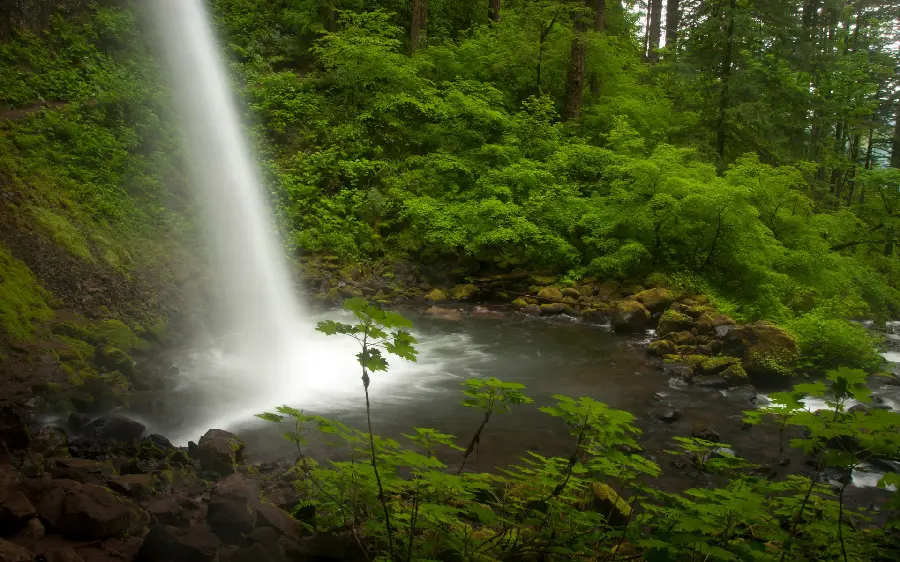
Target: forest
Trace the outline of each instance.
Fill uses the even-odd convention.
[[[103,540],[105,560],[172,561],[309,561],[805,560],[900,561],[900,505],[895,493],[876,508],[847,505],[854,473],[863,463],[880,463],[879,492],[900,487],[900,415],[873,394],[873,385],[900,386],[884,359],[900,309],[900,1],[879,0],[207,0],[232,87],[290,268],[314,302],[343,305],[352,323],[323,319],[318,332],[360,341],[367,430],[290,406],[273,404],[260,420],[284,427],[297,461],[267,469],[242,463],[243,440],[212,429],[190,450],[109,424],[87,431],[110,411],[127,413],[131,394],[170,392],[172,351],[186,327],[218,306],[197,288],[207,282],[199,205],[192,192],[185,138],[159,53],[162,34],[149,23],[145,3],[132,0],[0,0],[0,395],[0,464],[1,561],[30,562],[40,550],[29,520],[73,540]],[[377,435],[378,406],[367,394],[387,366],[419,355],[409,320],[379,305],[428,304],[430,313],[455,318],[440,303],[483,300],[504,310],[604,321],[629,334],[656,327],[646,349],[663,370],[726,392],[775,376],[780,386],[758,407],[739,414],[742,432],[775,427],[777,462],[787,468],[791,449],[804,457],[781,479],[702,430],[674,440],[668,450],[642,455],[640,415],[560,392],[528,416],[549,415],[559,423],[569,457],[524,452],[521,466],[475,473],[471,461],[491,420],[536,402],[515,380],[465,379],[463,407],[476,412],[460,446],[454,436],[419,426],[401,437]],[[45,428],[16,445],[22,408],[37,410],[35,395],[45,409],[81,420],[62,455],[47,449]],[[32,482],[47,474],[83,485],[57,493],[61,499],[87,497],[115,514],[97,523],[96,512],[47,516],[42,501],[51,494]],[[235,476],[263,477],[263,495],[301,494],[273,515],[252,502],[235,506]],[[668,470],[687,474],[687,490],[660,490],[651,482]],[[336,442],[350,459],[316,459],[309,442]],[[161,518],[149,500],[176,497],[183,505],[170,519]],[[9,507],[14,486],[23,487],[26,516]],[[148,476],[139,495],[121,478]],[[191,519],[187,498],[210,509]],[[68,455],[104,466],[59,464]],[[278,540],[253,535],[262,528],[278,529]],[[812,398],[826,405],[811,412],[803,401]]]

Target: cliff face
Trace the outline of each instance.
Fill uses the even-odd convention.
[[[150,382],[125,365],[105,364],[97,350],[110,346],[126,355],[150,352],[165,340],[166,326],[182,312],[180,264],[192,261],[178,240],[192,235],[190,205],[180,173],[178,140],[165,120],[166,94],[158,84],[156,63],[143,44],[133,12],[109,2],[99,5],[80,0],[62,1],[0,0],[0,183],[0,396],[0,400],[20,402],[37,391],[64,409],[92,410],[96,406],[69,399],[75,396],[121,396]]]

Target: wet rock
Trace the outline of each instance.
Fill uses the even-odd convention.
[[[0,534],[12,534],[24,528],[28,521],[37,515],[36,510],[22,491],[17,490],[13,490],[8,493],[4,491],[0,491],[0,497],[5,496],[0,503]]]
[[[1,539],[0,540],[0,562],[33,562],[35,558],[34,554],[30,551],[11,542]]]
[[[750,384],[746,384],[729,389],[729,394],[734,397],[741,400],[754,407],[758,404],[758,398],[756,388]]]
[[[256,497],[245,477],[239,474],[233,474],[217,484],[211,493],[207,517],[208,522],[219,536],[227,540],[249,533],[255,527],[257,510],[253,506],[256,502]]]
[[[650,343],[647,348],[648,354],[659,357],[662,357],[666,355],[670,355],[675,353],[677,348],[676,344],[668,340],[658,340]]]
[[[739,363],[737,363],[730,366],[719,374],[726,380],[729,386],[739,386],[746,385],[749,380],[747,373]]]
[[[577,289],[572,287],[562,288],[561,292],[564,297],[572,298],[577,300],[582,296],[580,291]]]
[[[29,433],[23,419],[16,411],[9,407],[2,407],[0,410],[0,441],[4,441],[10,450],[20,450],[28,447],[31,440]]]
[[[197,456],[203,470],[217,473],[221,475],[232,474],[241,460],[241,455],[244,445],[242,441],[234,434],[221,430],[210,430],[200,439],[197,451]]]
[[[660,336],[666,336],[670,334],[690,331],[694,324],[694,320],[689,316],[676,310],[672,307],[665,311],[660,319],[659,325],[657,331]]]
[[[744,367],[749,376],[765,378],[780,377],[790,373],[799,357],[799,348],[793,336],[785,330],[767,322],[755,322],[731,330],[723,340],[723,353],[741,359]]]
[[[42,539],[46,534],[46,530],[39,518],[35,517],[27,522],[23,531],[22,530],[22,535],[31,539]]]
[[[525,299],[521,298],[517,298],[512,302],[512,306],[517,309],[523,309],[528,306],[528,302]]]
[[[22,485],[22,491],[35,508],[40,519],[49,530],[54,531],[58,530],[59,521],[63,514],[66,495],[80,490],[81,484],[72,480],[40,478],[27,480]]]
[[[302,525],[285,511],[273,505],[263,504],[259,504],[255,506],[256,512],[256,527],[266,527],[274,529],[278,535],[283,535],[295,540],[301,537],[303,533]]]
[[[650,312],[640,302],[634,301],[620,301],[617,305],[615,309],[612,321],[613,328],[617,331],[622,332],[639,332],[645,330],[650,326],[651,318]]]
[[[16,459],[12,454],[4,441],[0,440],[0,465],[7,465],[12,466],[16,464]]]
[[[55,549],[44,554],[46,562],[85,562],[84,559],[71,548],[63,548],[61,549]]]
[[[664,422],[671,423],[680,420],[683,416],[682,412],[671,407],[656,408],[653,412],[654,417]]]
[[[684,331],[668,335],[677,346],[694,346],[698,344],[698,339],[695,335],[688,331]]]
[[[87,459],[75,458],[61,458],[52,460],[52,464],[47,469],[54,478],[73,480],[82,483],[104,485],[114,474],[114,467],[110,464]]]
[[[464,284],[462,285],[457,285],[451,289],[450,295],[453,300],[460,301],[472,301],[477,299],[481,295],[481,290],[475,284]]]
[[[462,315],[461,310],[435,306],[433,306],[425,311],[426,314],[433,317],[445,320],[456,321],[462,321]]]
[[[139,501],[151,497],[153,486],[153,476],[146,474],[128,474],[109,480],[107,484],[110,489],[118,493],[135,499]]]
[[[554,287],[543,287],[538,293],[538,298],[547,301],[562,301],[563,297],[562,292],[558,288]]]
[[[692,437],[703,440],[718,443],[720,440],[720,436],[717,431],[716,431],[704,422],[696,422],[692,428]]]
[[[128,377],[132,377],[135,372],[135,367],[133,359],[126,353],[120,349],[107,345],[99,345],[95,348],[94,355],[94,362],[103,370],[109,372],[117,371]]]
[[[722,325],[714,327],[714,331],[717,337],[723,338],[737,326],[733,325]]]
[[[642,286],[635,284],[626,284],[621,287],[620,291],[623,296],[633,296],[638,294],[644,291],[644,288]]]
[[[32,435],[32,441],[30,449],[48,458],[68,457],[70,455],[68,447],[68,438],[64,430],[58,427],[49,426],[38,428]]]
[[[573,315],[573,309],[569,304],[563,303],[547,303],[540,305],[541,313],[543,315],[558,315],[562,314]]]
[[[69,394],[69,400],[78,412],[88,414],[98,414],[118,408],[124,404],[122,398],[113,387],[107,379],[94,377],[86,379],[83,384]]]
[[[27,478],[32,478],[40,476],[44,472],[45,464],[43,456],[29,451],[24,457],[21,462],[20,469],[21,474]]]
[[[131,442],[141,437],[145,430],[145,426],[141,423],[120,414],[109,414],[100,417],[90,423],[85,427],[83,432],[85,437],[95,440],[103,444],[115,444]]]
[[[217,562],[221,540],[215,535],[210,527],[206,525],[199,525],[183,529],[177,529],[171,526],[157,525],[150,529],[135,557],[135,562]]]
[[[530,316],[540,316],[542,312],[540,306],[536,305],[528,305],[522,309],[522,312]]]
[[[699,387],[715,389],[726,389],[729,385],[727,380],[718,375],[703,375],[699,376],[694,376],[691,380],[692,384]]]
[[[121,499],[109,490],[100,486],[85,484],[79,490],[66,495],[62,516],[59,523],[64,537],[77,540],[101,540],[109,538],[119,538],[136,531],[144,524],[146,516],[132,504]]]
[[[732,357],[714,357],[703,361],[698,368],[698,374],[703,375],[718,375],[730,367],[740,363],[739,359]]]
[[[606,484],[596,482],[592,484],[591,490],[590,507],[595,511],[605,516],[609,524],[616,527],[623,526],[628,522],[631,514],[631,508],[625,501],[621,499],[615,491]]]
[[[152,524],[174,526],[178,526],[182,519],[182,509],[176,500],[169,498],[158,500],[150,504],[146,509]]]
[[[591,308],[584,309],[582,312],[582,317],[587,321],[604,323],[611,320],[614,312],[612,308],[605,303],[594,303]]]
[[[686,381],[690,381],[693,376],[693,367],[692,365],[677,358],[678,359],[667,359],[663,364],[663,373],[670,378],[674,378]]]
[[[431,291],[425,295],[424,299],[429,302],[433,303],[437,303],[446,302],[448,298],[445,292],[441,290],[436,288]]]
[[[670,306],[675,300],[674,296],[669,289],[661,288],[650,289],[640,292],[636,295],[638,300],[652,313],[657,313],[662,312]]]

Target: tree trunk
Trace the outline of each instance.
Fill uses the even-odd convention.
[[[411,19],[410,48],[410,53],[420,48],[424,45],[426,29],[427,29],[427,0],[412,0]]]
[[[501,13],[501,0],[489,0],[489,5],[488,14],[490,22],[496,22],[500,21]]]
[[[726,113],[730,105],[730,93],[729,89],[732,71],[733,59],[733,48],[735,28],[735,13],[737,0],[729,0],[729,9],[726,17],[728,22],[726,34],[725,54],[721,74],[721,88],[717,128],[717,137],[716,148],[719,161],[718,168],[720,173],[724,172],[725,166],[726,134],[727,121]]]
[[[563,121],[577,119],[581,108],[585,83],[585,63],[586,45],[584,39],[583,33],[577,32],[572,41],[570,53],[570,57],[566,85],[565,102],[562,114]]]
[[[593,0],[594,15],[593,28],[596,33],[602,33],[605,28],[605,20],[606,0]],[[601,86],[599,76],[597,72],[591,72],[590,79],[590,91],[592,95],[599,95]]]
[[[648,41],[647,58],[651,61],[657,61],[659,57],[658,53],[661,35],[661,28],[662,0],[650,0],[650,18],[648,34]]]
[[[891,149],[890,166],[894,168],[900,168],[900,101],[898,101],[894,119],[895,121],[894,132],[891,144]]]
[[[677,42],[678,32],[680,24],[681,13],[679,4],[680,0],[667,0],[666,14],[665,45],[670,50],[674,51]]]

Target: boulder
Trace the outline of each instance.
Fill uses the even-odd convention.
[[[130,378],[135,374],[135,367],[133,359],[125,352],[117,348],[107,345],[99,345],[95,347],[94,356],[94,362],[103,370],[109,372],[117,371]]]
[[[698,374],[703,375],[718,375],[733,365],[739,365],[740,360],[735,357],[715,357],[707,359],[700,364],[698,368]]]
[[[58,530],[58,526],[64,510],[64,505],[67,494],[76,492],[81,489],[81,484],[73,480],[59,479],[38,478],[24,481],[22,485],[23,492],[35,508],[40,519],[49,530],[54,531]]]
[[[749,378],[746,372],[739,362],[731,365],[719,374],[727,381],[727,382],[730,387],[746,385],[749,381]]]
[[[360,298],[364,296],[363,290],[357,287],[348,284],[344,284],[343,286],[338,287],[338,293],[341,297],[346,299],[353,298]]]
[[[218,535],[227,542],[232,543],[236,542],[240,536],[248,533],[255,527],[257,511],[255,507],[257,498],[246,478],[240,474],[233,474],[217,484],[211,493],[207,516],[207,521]]]
[[[651,318],[650,312],[640,302],[634,301],[620,301],[617,305],[614,312],[612,322],[613,327],[616,331],[623,332],[639,332],[645,330],[650,326]]]
[[[183,529],[162,525],[156,525],[150,529],[135,557],[135,562],[217,562],[219,558],[218,554],[221,542],[208,525],[198,525]]]
[[[658,313],[663,311],[673,304],[675,300],[674,296],[669,289],[661,288],[655,288],[642,291],[636,295],[637,299],[652,313]]]
[[[30,435],[24,421],[18,413],[13,409],[9,407],[2,407],[0,410],[0,441],[4,441],[10,450],[20,450],[28,447],[31,440]]]
[[[22,530],[22,535],[31,539],[40,539],[44,538],[46,534],[46,530],[39,518],[35,517],[26,522],[23,532]]]
[[[0,540],[0,562],[33,562],[35,559],[35,555],[30,551],[11,542],[1,539]]]
[[[71,548],[62,548],[58,549],[55,549],[48,552],[44,555],[46,562],[85,562],[83,558]]]
[[[24,528],[28,521],[37,515],[37,512],[24,493],[19,490],[11,490],[0,502],[0,534],[6,535],[16,532]]]
[[[728,389],[729,395],[741,400],[745,402],[751,406],[756,407],[758,402],[758,398],[756,388],[748,384]]]
[[[659,357],[676,353],[676,345],[672,341],[666,340],[657,340],[650,343],[647,348],[648,354]]]
[[[517,309],[523,309],[528,306],[528,302],[522,298],[517,298],[512,302],[512,306]]]
[[[691,364],[681,360],[680,356],[665,356],[667,357],[663,364],[663,374],[671,378],[676,378],[685,381],[690,381],[693,375],[694,368]]]
[[[663,408],[658,408],[653,411],[653,416],[661,421],[669,423],[677,421],[683,417],[682,412],[672,407],[661,407]]]
[[[619,284],[614,281],[606,281],[601,284],[595,288],[595,295],[602,299],[609,299],[617,293],[619,288]]]
[[[462,321],[462,314],[460,310],[436,306],[432,306],[425,311],[427,315],[444,320],[457,321]]]
[[[444,302],[448,300],[447,296],[445,292],[436,288],[431,291],[424,296],[425,300],[432,303],[437,303]]]
[[[568,304],[560,302],[555,303],[546,303],[540,305],[541,315],[558,315],[562,314],[573,315],[573,308]]]
[[[723,354],[740,358],[747,373],[751,377],[765,378],[780,377],[790,374],[799,357],[799,348],[795,339],[789,332],[773,324],[761,321],[738,327],[728,332],[723,341]]]
[[[542,312],[540,306],[536,305],[528,305],[522,309],[522,312],[530,316],[540,316]]]
[[[236,466],[241,462],[241,453],[243,449],[243,442],[235,437],[215,437],[207,439],[200,439],[198,450],[198,457],[202,470],[217,473],[221,475],[226,475],[234,473]]]
[[[692,437],[712,442],[718,443],[720,439],[719,433],[705,423],[701,422],[696,422],[692,428]]]
[[[118,497],[111,491],[103,487],[89,484],[84,484],[77,491],[67,494],[59,524],[63,535],[67,538],[75,540],[101,540],[109,538],[119,538],[139,530],[146,523],[146,515],[138,510],[136,506]]]
[[[111,479],[107,484],[110,489],[118,493],[135,499],[139,501],[149,498],[152,494],[154,479],[152,475],[146,474],[128,474]]]
[[[116,473],[112,464],[87,459],[75,458],[59,458],[53,460],[47,468],[53,478],[73,480],[81,483],[103,485]]]
[[[540,289],[537,295],[539,299],[546,301],[552,301],[557,302],[563,300],[563,295],[561,291],[556,287],[548,286]]]
[[[699,376],[695,376],[691,379],[691,383],[695,386],[714,389],[724,389],[728,388],[729,384],[722,376],[716,375],[701,375]]]
[[[143,435],[145,428],[143,424],[120,414],[108,414],[98,418],[87,425],[83,431],[85,437],[96,440],[102,444],[114,444],[127,443],[135,440],[139,438]]]
[[[665,311],[660,319],[659,325],[657,331],[660,336],[664,336],[675,333],[690,331],[694,324],[694,319],[672,307]]]
[[[669,334],[668,338],[669,337],[679,346],[694,346],[698,344],[698,339],[695,335],[688,331],[684,331],[682,332],[678,332],[673,334]]]
[[[146,509],[151,521],[151,525],[161,525],[178,526],[182,519],[182,509],[176,500],[170,498],[160,499],[150,504]]]
[[[591,307],[582,311],[582,316],[585,320],[593,322],[606,322],[612,319],[614,311],[607,303],[596,303],[591,305]]]
[[[644,291],[644,287],[640,285],[634,284],[626,284],[621,287],[620,291],[623,296],[633,296],[639,294]]]
[[[620,527],[626,525],[631,516],[631,508],[625,501],[621,499],[615,491],[607,484],[595,482],[591,486],[590,508],[605,516],[609,525],[616,527]]]
[[[259,543],[256,543],[248,547],[241,548],[234,552],[231,557],[230,562],[273,562],[276,560],[281,561],[283,556],[273,559],[272,553]]]
[[[273,505],[265,504],[258,504],[255,506],[256,512],[256,524],[257,528],[273,528],[279,536],[286,536],[293,540],[299,539],[303,534],[302,524],[285,511]]]
[[[32,434],[31,450],[46,457],[67,457],[70,455],[68,447],[68,438],[64,430],[60,428],[52,426],[46,426],[38,429]]]
[[[453,300],[460,301],[471,301],[476,299],[481,295],[481,290],[475,284],[464,284],[462,285],[457,285],[451,289],[451,296]]]

